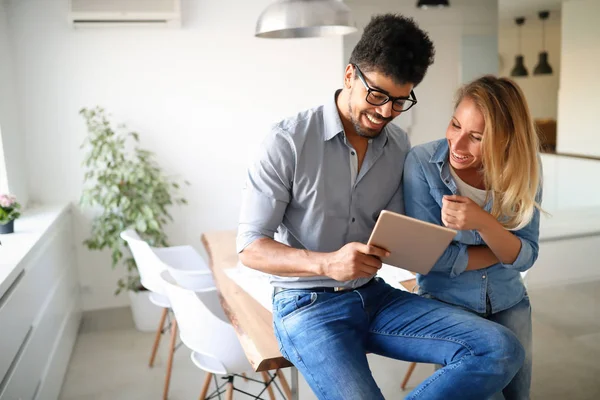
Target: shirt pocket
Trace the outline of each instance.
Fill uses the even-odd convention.
[[[447,188],[431,187],[430,190],[430,194],[440,208],[440,215],[441,213],[442,203],[442,199],[444,195],[452,195],[451,191]]]
[[[484,244],[480,236],[475,231],[471,230],[466,230],[462,231],[459,231],[453,240],[460,243],[468,245],[479,245]],[[435,201],[439,207],[439,212],[440,224],[442,224],[441,219],[442,200],[443,196],[453,194],[449,188],[445,187],[430,187],[430,194]],[[436,210],[436,216],[438,211]]]

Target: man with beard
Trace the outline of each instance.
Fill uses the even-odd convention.
[[[485,399],[504,388],[521,366],[525,354],[516,337],[505,328],[462,310],[390,287],[376,275],[386,251],[366,244],[380,212],[385,209],[403,213],[402,181],[403,164],[410,147],[406,133],[389,122],[418,103],[413,89],[420,83],[433,60],[434,50],[429,37],[411,19],[389,14],[372,18],[353,51],[345,71],[342,88],[322,106],[302,112],[275,125],[248,172],[238,230],[237,247],[242,264],[271,275],[274,288],[273,303],[274,328],[283,356],[295,364],[319,399],[383,399],[369,368],[366,353],[370,352],[397,359],[444,365],[405,398],[410,399]]]

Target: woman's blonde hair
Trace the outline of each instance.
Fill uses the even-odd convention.
[[[491,214],[506,228],[512,230],[521,229],[531,221],[536,208],[542,210],[535,198],[541,184],[541,171],[539,155],[539,139],[524,94],[516,83],[509,79],[486,75],[462,87],[458,92],[455,108],[465,98],[471,99],[482,113],[485,123],[481,145],[484,183],[492,202]]]

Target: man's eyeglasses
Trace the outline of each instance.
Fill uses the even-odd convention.
[[[397,112],[405,112],[416,104],[417,100],[413,90],[411,90],[409,97],[393,97],[382,91],[372,88],[368,85],[364,76],[356,64],[352,64],[358,77],[367,90],[366,101],[370,104],[376,106],[380,106],[392,101],[392,109]]]

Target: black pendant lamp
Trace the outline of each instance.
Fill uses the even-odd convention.
[[[423,9],[438,7],[440,8],[443,7],[449,7],[450,5],[448,0],[419,0],[417,3],[417,7]]]
[[[539,54],[538,64],[536,66],[533,73],[535,75],[545,75],[554,73],[551,67],[548,62],[548,54],[545,50],[545,20],[547,20],[549,16],[549,11],[542,11],[538,14],[542,22],[542,50]]]
[[[520,17],[515,19],[515,21],[518,27],[518,38],[519,54],[515,58],[515,65],[511,71],[511,76],[516,77],[523,77],[528,76],[528,72],[524,64],[524,58],[521,52],[521,27],[525,22],[525,17]]]

